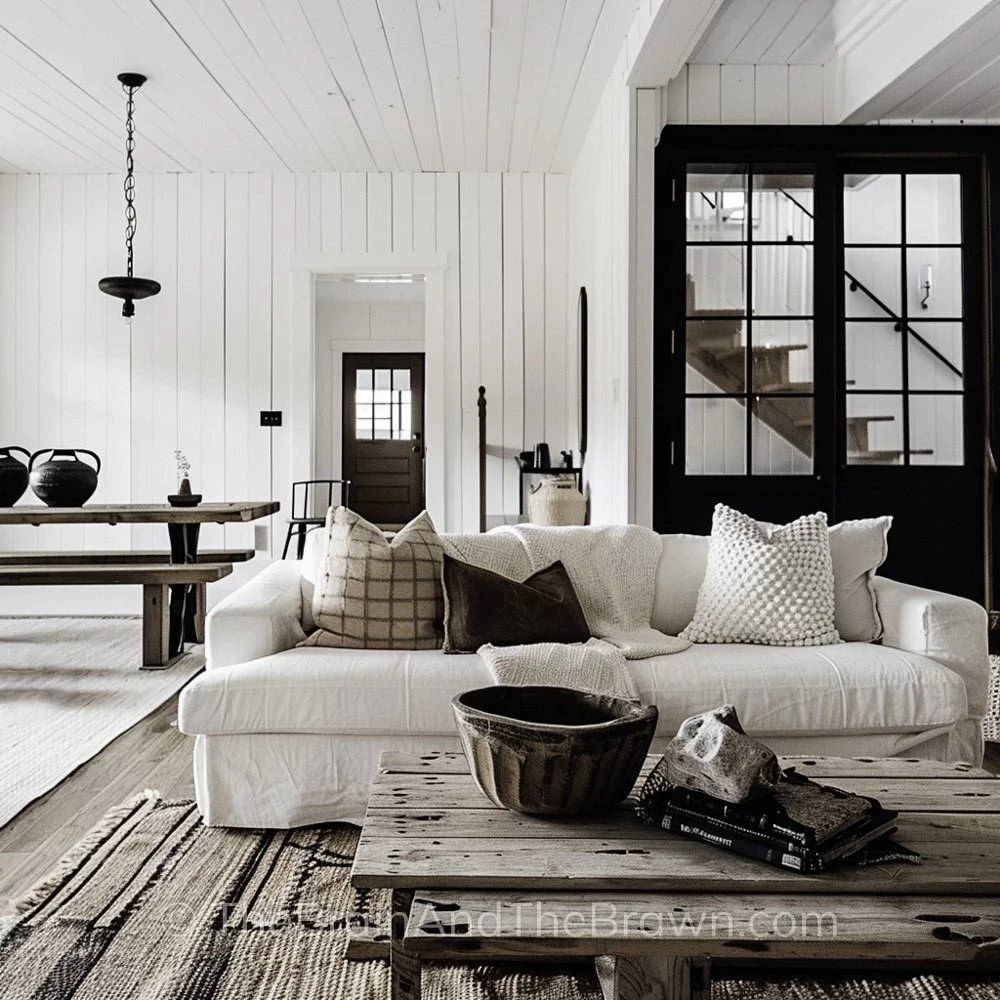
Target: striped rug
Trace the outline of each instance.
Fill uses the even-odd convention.
[[[54,873],[15,903],[16,913],[0,924],[0,997],[11,1000],[385,1000],[389,988],[385,961],[347,961],[345,951],[350,934],[385,927],[389,906],[387,893],[351,889],[349,873],[357,841],[357,828],[339,824],[286,831],[246,831],[203,827],[193,801],[164,801],[151,791],[114,810],[61,861]],[[836,981],[730,974],[712,986],[714,1000],[1000,1000],[1000,984],[937,977],[855,978]],[[599,1000],[597,983],[587,966],[505,965],[427,966],[423,979],[423,997],[432,1000]]]

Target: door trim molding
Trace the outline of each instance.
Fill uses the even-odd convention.
[[[303,472],[313,473],[315,437],[315,276],[331,274],[423,274],[425,281],[425,307],[423,352],[425,356],[425,493],[427,510],[439,526],[448,527],[445,498],[444,396],[445,338],[444,275],[449,266],[447,252],[421,254],[393,253],[297,253],[290,256],[290,345],[291,349],[290,454],[291,465],[289,483]]]

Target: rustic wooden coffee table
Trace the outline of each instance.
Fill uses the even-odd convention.
[[[971,765],[890,759],[784,758],[809,776],[878,798],[887,807],[900,811],[898,840],[921,853],[922,865],[892,864],[803,875],[750,860],[642,825],[628,804],[584,819],[539,819],[498,809],[477,790],[462,754],[382,754],[351,875],[355,887],[393,889],[392,997],[419,1000],[421,960],[595,959],[606,997],[682,1000],[708,990],[708,959],[724,957],[764,963],[783,959],[922,962],[959,961],[969,969],[1000,970],[1000,780]],[[649,757],[643,777],[657,758]]]

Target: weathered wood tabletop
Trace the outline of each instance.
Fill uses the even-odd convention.
[[[175,507],[168,504],[87,504],[81,507],[53,507],[31,504],[0,508],[0,525],[89,524],[148,523],[186,524],[207,523],[247,522],[278,512],[280,506],[277,501],[242,501],[229,503],[204,503],[190,507]]]
[[[876,797],[887,807],[900,811],[898,840],[921,853],[922,862],[839,868],[812,875],[779,869],[647,826],[635,818],[630,801],[600,814],[578,818],[533,818],[495,807],[476,787],[463,754],[385,754],[374,782],[352,874],[355,886],[393,888],[390,983],[392,1000],[420,1000],[423,960],[594,959],[602,990],[609,1000],[699,1000],[710,995],[710,959],[719,956],[757,962],[785,959],[923,963],[933,961],[959,962],[994,975],[1000,964],[1000,780],[972,765],[896,759],[782,758],[782,763],[828,783]],[[637,788],[658,758],[648,757]]]
[[[898,841],[919,852],[923,863],[848,867],[810,874],[777,868],[694,841],[667,834],[638,820],[628,800],[612,810],[580,818],[533,818],[496,807],[477,788],[462,754],[430,754],[423,756],[384,753],[373,785],[351,879],[359,887],[551,890],[805,892],[999,895],[1000,887],[1000,782],[986,771],[966,765],[904,760],[872,762],[825,758],[784,758],[781,763],[848,790],[876,797],[887,808],[900,811]],[[658,757],[648,759],[640,782]]]

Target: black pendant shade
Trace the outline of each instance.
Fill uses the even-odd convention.
[[[99,289],[106,294],[123,299],[122,315],[130,324],[135,311],[134,301],[156,295],[161,289],[161,285],[154,279],[133,277],[133,243],[137,220],[134,204],[135,187],[134,172],[134,92],[147,80],[144,75],[136,73],[122,73],[117,76],[127,94],[126,115],[126,177],[124,185],[125,199],[127,274],[123,276],[108,276],[99,281]]]

